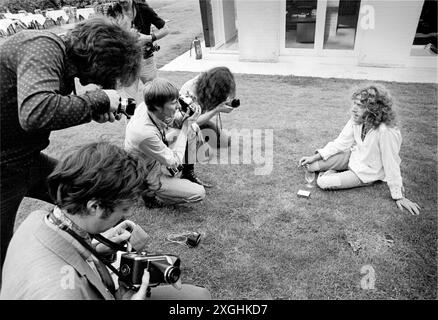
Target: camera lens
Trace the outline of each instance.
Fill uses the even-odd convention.
[[[164,275],[164,279],[167,283],[172,284],[176,283],[179,279],[181,274],[181,271],[179,267],[169,267],[166,271]]]
[[[240,106],[240,99],[233,99],[231,102],[231,107],[236,108]]]
[[[126,107],[126,113],[131,116],[134,115],[136,107],[136,101],[134,99],[130,98],[128,98],[128,103]]]

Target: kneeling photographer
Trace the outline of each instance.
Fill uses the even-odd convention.
[[[234,76],[230,70],[226,67],[220,66],[208,70],[203,72],[194,78],[184,83],[180,90],[180,95],[188,95],[193,96],[201,107],[202,113],[198,118],[197,123],[201,129],[208,129],[212,130],[216,133],[216,137],[215,141],[209,142],[214,148],[227,148],[230,144],[230,137],[222,131],[221,113],[229,113],[240,106],[240,100],[236,98],[236,85]],[[212,120],[216,115],[216,121]]]
[[[190,114],[181,112],[178,89],[171,83],[165,79],[157,78],[146,85],[144,92],[144,102],[138,106],[133,117],[126,127],[125,144],[125,149],[141,152],[150,171],[147,178],[149,186],[145,199],[145,205],[151,205],[161,203],[167,204],[190,203],[201,201],[205,196],[205,190],[203,186],[193,181],[194,176],[192,168],[197,159],[198,144],[202,141],[202,135],[196,121],[200,113],[200,106],[194,103]],[[180,178],[176,177],[179,171],[183,172]]]
[[[14,235],[7,253],[3,271],[3,281],[0,295],[1,299],[39,300],[54,299],[74,300],[113,299],[133,300],[152,299],[209,299],[210,295],[207,289],[188,285],[179,285],[180,291],[170,286],[160,286],[166,283],[179,284],[179,260],[173,255],[153,255],[140,252],[126,252],[121,255],[122,264],[118,270],[111,265],[116,251],[142,250],[145,245],[146,234],[138,225],[128,220],[120,221],[126,217],[145,187],[145,178],[148,170],[141,159],[114,145],[104,142],[85,145],[59,162],[55,169],[48,179],[50,193],[56,205],[50,212],[40,210],[30,214],[20,226]],[[117,287],[107,267],[120,277]],[[140,262],[132,263],[134,257],[141,257]],[[150,292],[150,288],[159,285]]]

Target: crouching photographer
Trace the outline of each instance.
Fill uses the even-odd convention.
[[[111,266],[110,255],[114,255],[116,250],[130,251],[131,247],[141,250],[145,244],[144,230],[130,220],[117,223],[125,218],[145,187],[145,178],[147,170],[143,163],[135,154],[131,154],[116,146],[105,142],[89,144],[72,153],[59,163],[48,179],[50,193],[56,205],[54,209],[48,212],[42,210],[31,213],[20,226],[14,235],[7,253],[3,271],[3,280],[0,299],[62,299],[66,300],[119,299],[147,299],[149,286],[165,283],[167,278],[171,284],[179,276],[177,260],[173,265],[163,263],[163,257],[156,263],[156,256],[138,253],[143,259],[143,264],[136,264],[136,268],[130,273],[127,268],[135,251],[122,254],[123,265],[118,270]],[[180,291],[168,285],[153,289],[151,299],[207,299],[211,296],[206,289],[188,285],[182,285]],[[107,267],[120,276],[118,283],[114,283]],[[169,273],[169,266],[176,270]]]
[[[142,69],[140,78],[143,83],[150,81],[157,77],[157,70],[154,58],[154,52],[159,51],[160,47],[155,42],[169,34],[169,29],[164,20],[145,2],[143,3],[132,0],[119,0],[108,10],[107,15],[113,18],[122,26],[128,29],[133,27],[140,35],[139,41],[143,44],[143,54]],[[153,24],[155,31],[150,30]]]
[[[162,203],[167,204],[190,203],[201,201],[205,196],[205,189],[193,172],[194,163],[198,160],[198,146],[202,139],[202,135],[196,121],[201,111],[199,105],[193,104],[193,113],[180,112],[179,91],[173,84],[164,79],[157,78],[146,85],[144,92],[144,99],[145,103],[141,103],[137,108],[133,117],[126,127],[125,144],[126,149],[141,152],[145,162],[150,170],[147,178],[149,187],[149,191],[145,200],[146,205]],[[180,179],[176,176],[181,170]]]
[[[212,139],[208,142],[214,148],[226,148],[230,146],[231,141],[230,137],[222,129],[222,125],[221,114],[226,113],[230,113],[240,106],[240,99],[236,98],[236,85],[234,75],[227,67],[219,66],[205,71],[183,84],[180,90],[180,95],[189,95],[194,97],[197,103],[201,106],[202,112],[197,121],[197,123],[203,131],[207,129],[211,130],[216,133],[216,139]],[[205,135],[210,138],[210,135],[206,134]],[[216,117],[216,121],[212,120]]]

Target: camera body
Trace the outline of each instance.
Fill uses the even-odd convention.
[[[133,117],[136,107],[136,101],[132,98],[120,98],[120,102],[118,106],[117,113],[120,114],[124,114],[129,120],[132,115]]]
[[[153,42],[149,42],[145,44],[144,50],[145,56],[150,56],[151,54],[160,50],[160,46],[157,44],[151,43]]]
[[[240,99],[233,99],[231,102],[230,106],[233,108],[236,108],[240,106]]]
[[[167,167],[167,169],[172,177],[176,176],[178,173],[179,172],[183,170],[183,165],[178,165],[177,168]]]
[[[195,103],[192,97],[187,95],[181,95],[178,100],[179,103],[181,107],[181,111],[182,111],[190,117],[191,116],[195,113],[194,109],[191,105],[194,103]]]
[[[161,283],[174,284],[179,280],[181,274],[179,257],[172,255],[148,254],[144,252],[131,252],[122,254],[119,270],[122,276],[120,280],[135,286],[140,286],[142,282],[142,278],[145,270],[148,270],[150,274],[149,287],[154,287],[160,285]]]

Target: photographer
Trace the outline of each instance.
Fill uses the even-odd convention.
[[[196,160],[197,143],[202,137],[196,121],[200,113],[200,105],[194,104],[194,114],[190,116],[180,111],[178,88],[165,79],[156,78],[146,85],[144,92],[144,103],[139,105],[126,128],[125,143],[125,148],[129,150],[136,150],[142,152],[147,165],[151,170],[148,176],[148,182],[150,189],[146,203],[157,200],[167,204],[199,202],[205,197],[205,190],[203,186],[189,180],[191,172],[190,168]],[[173,176],[169,173],[169,169],[176,171],[182,165],[181,179]]]
[[[192,96],[201,107],[201,114],[196,122],[202,130],[208,129],[215,133],[215,138],[207,142],[214,148],[229,148],[232,139],[222,131],[221,113],[230,113],[240,105],[240,100],[235,99],[236,91],[236,86],[234,77],[230,70],[226,67],[216,67],[202,73],[194,78],[184,83],[180,90],[180,96]],[[200,184],[208,188],[214,185],[203,182],[195,178],[190,180]],[[190,176],[195,177],[194,169],[194,165],[190,165]],[[216,124],[211,120],[216,116]],[[204,131],[206,137],[212,138]]]
[[[201,129],[210,129],[217,133],[217,148],[230,146],[230,137],[223,132],[221,126],[221,113],[231,113],[236,107],[231,104],[236,94],[236,86],[234,76],[227,67],[216,67],[202,73],[194,78],[188,81],[180,88],[180,95],[190,95],[196,97],[196,101],[201,105],[202,113],[198,118],[197,123]],[[211,119],[216,116],[216,124]]]
[[[157,77],[157,70],[154,58],[153,52],[158,49],[154,42],[164,37],[169,33],[169,29],[165,23],[147,3],[138,3],[132,0],[118,0],[116,4],[109,10],[108,15],[114,18],[122,26],[128,29],[131,28],[135,28],[139,33],[140,37],[140,41],[144,49],[144,53],[142,63],[142,69],[140,75],[140,79],[144,84],[147,82],[152,80]],[[135,91],[141,91],[141,83],[125,89],[131,97],[136,98],[136,94]],[[157,30],[156,32],[151,32],[151,25],[155,26]]]
[[[0,46],[0,80],[1,172],[1,265],[6,253],[7,246],[12,235],[16,213],[21,202],[25,196],[51,202],[45,187],[45,179],[55,166],[57,161],[40,152],[49,145],[50,132],[94,121],[101,123],[116,120],[114,115],[119,103],[119,95],[114,89],[116,82],[130,84],[139,74],[141,58],[141,49],[135,35],[107,19],[95,18],[77,24],[64,39],[50,32],[25,30],[11,37]],[[82,84],[95,83],[106,89],[76,95],[74,81],[76,76]]]
[[[145,178],[147,171],[143,161],[136,156],[114,145],[104,142],[87,144],[63,159],[48,178],[50,193],[57,206],[49,212],[37,211],[30,214],[20,226],[12,239],[6,258],[3,273],[3,282],[0,294],[0,299],[66,299],[84,300],[105,299],[145,299],[150,276],[145,269],[138,292],[128,289],[125,283],[119,281],[117,289],[105,264],[104,256],[114,253],[110,248],[92,239],[99,234],[120,245],[128,241],[135,248],[143,249],[145,243],[144,238],[131,239],[139,226],[128,220],[116,223],[125,218],[145,187]],[[151,299],[210,299],[210,294],[206,289],[189,285],[183,285],[181,291],[169,286],[153,287]]]

